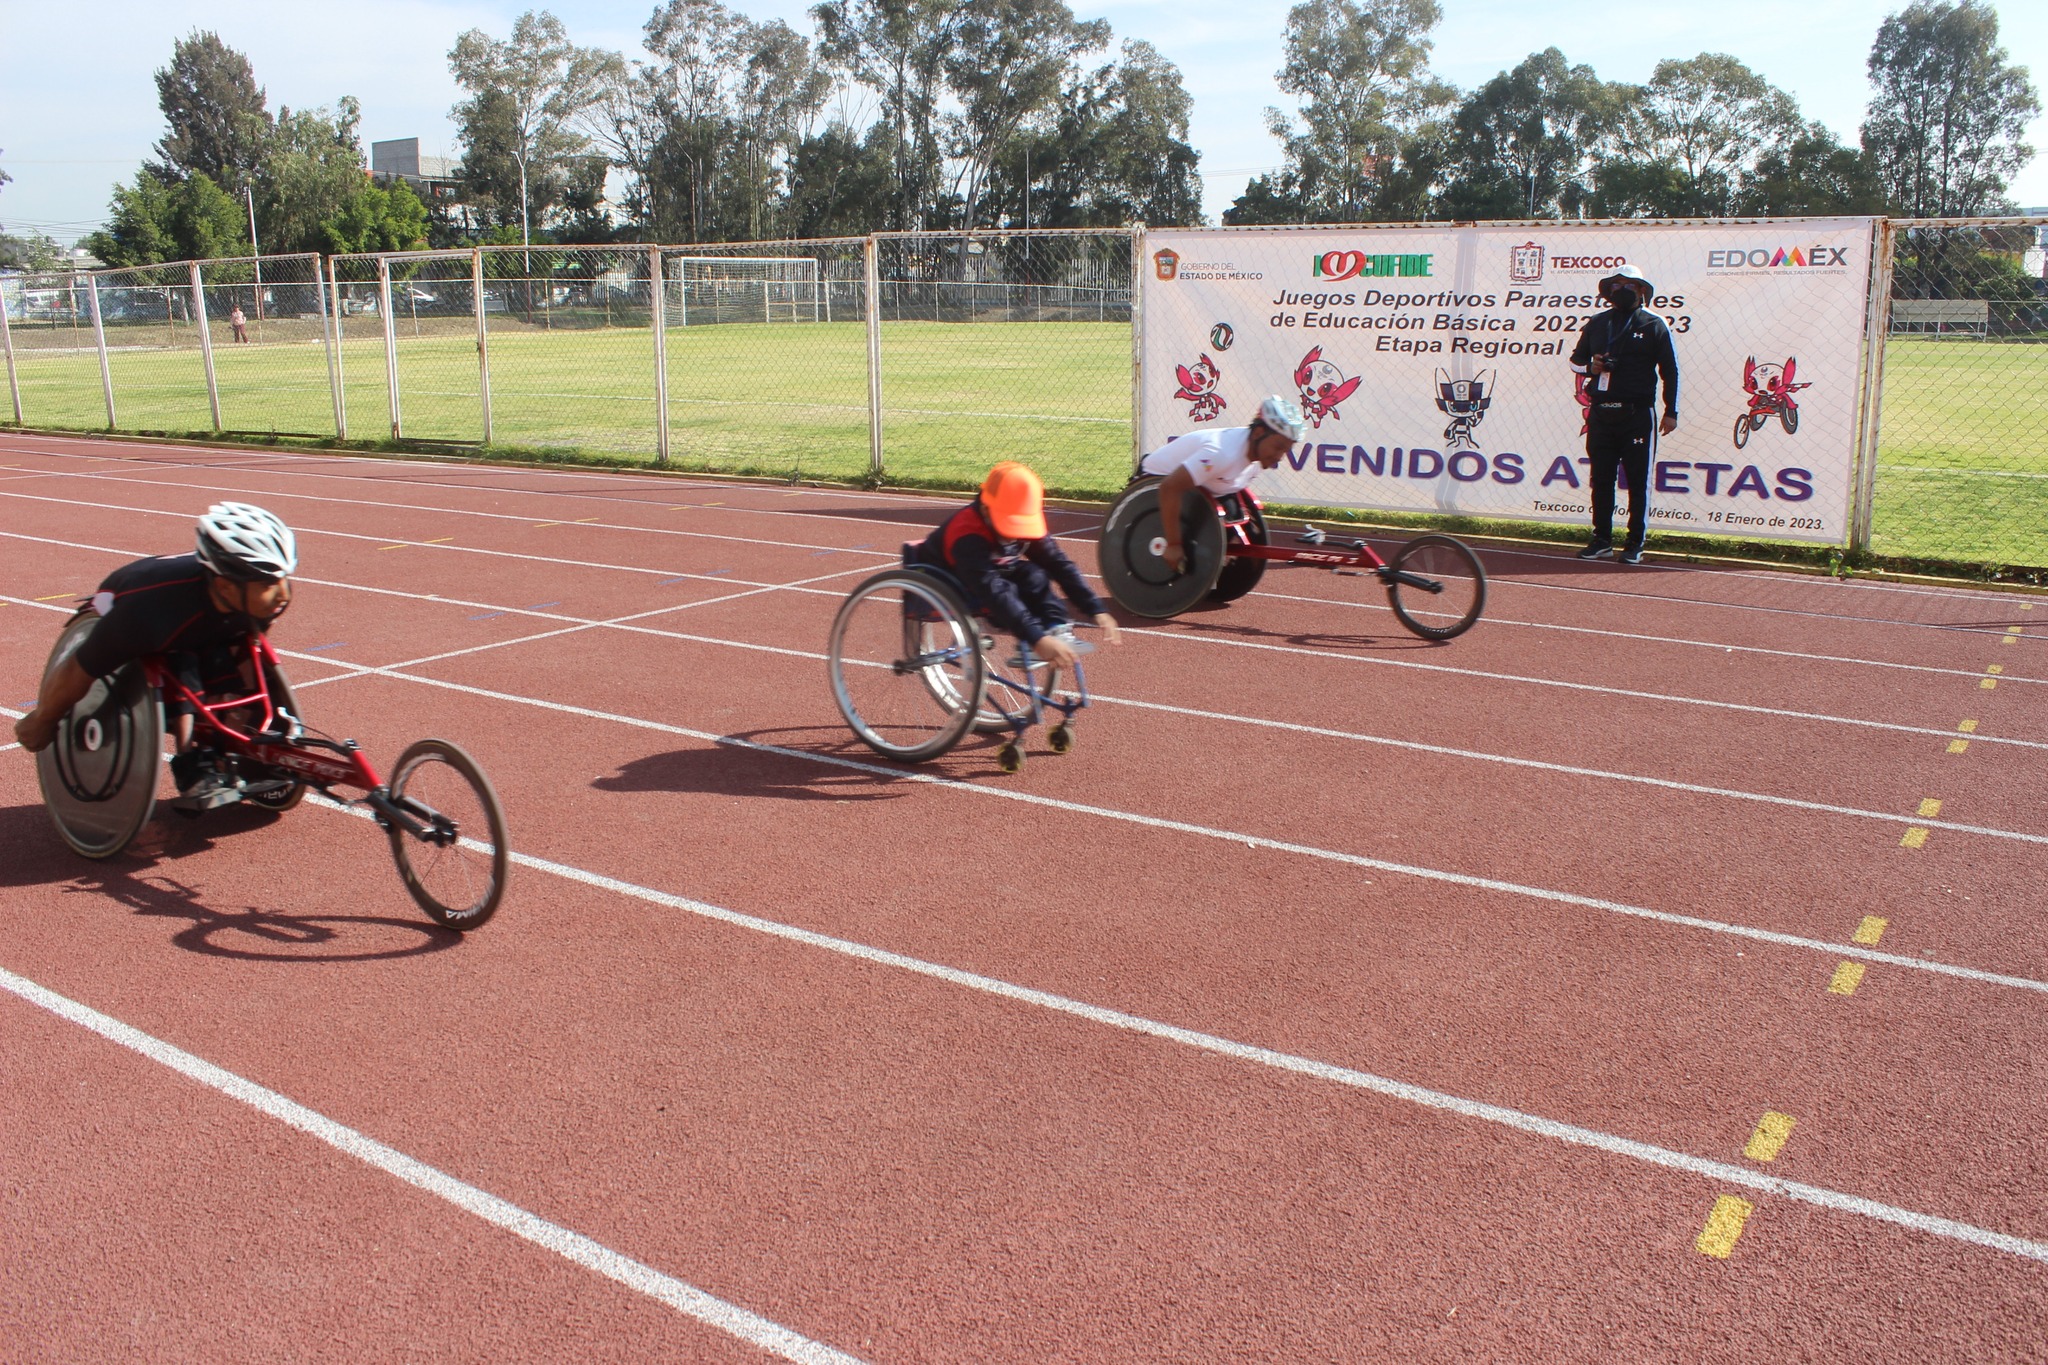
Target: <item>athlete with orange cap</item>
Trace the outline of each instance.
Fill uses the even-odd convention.
[[[1068,612],[1052,591],[1055,583],[1074,607],[1103,629],[1110,644],[1119,643],[1118,626],[1077,567],[1048,532],[1043,506],[1044,490],[1038,475],[1020,462],[1004,461],[993,467],[975,500],[947,519],[918,546],[917,561],[950,571],[966,589],[973,609],[987,612],[993,623],[1015,634],[1043,660],[1061,669],[1075,662]]]

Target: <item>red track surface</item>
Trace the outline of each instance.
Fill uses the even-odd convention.
[[[270,506],[300,530],[302,591],[276,635],[312,720],[388,761],[411,738],[441,734],[475,752],[505,799],[520,865],[500,917],[465,941],[432,929],[406,900],[376,830],[329,809],[161,822],[111,864],[76,860],[50,831],[26,756],[0,752],[0,1353],[23,1359],[746,1359],[836,1351],[871,1360],[2048,1359],[2048,723],[2047,609],[2025,598],[1733,571],[1588,567],[1548,553],[1489,549],[1489,619],[1448,647],[1405,637],[1368,581],[1288,569],[1240,604],[1140,630],[1098,659],[1080,749],[1003,778],[979,741],[922,770],[893,770],[852,743],[830,702],[819,653],[838,598],[940,514],[932,500],[660,480],[5,437],[0,458],[0,707],[28,699],[66,602],[127,558],[182,547],[194,512],[229,495]],[[1725,1258],[1698,1245],[1721,1196],[1755,1205]],[[1744,1155],[1766,1110],[1796,1121],[1774,1160]]]

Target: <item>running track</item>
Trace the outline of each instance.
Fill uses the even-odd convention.
[[[431,929],[406,899],[375,829],[331,808],[156,823],[123,859],[90,865],[61,848],[20,751],[0,752],[0,1347],[8,1359],[1161,1361],[1435,1359],[2048,1360],[2048,696],[2048,609],[2025,597],[1726,570],[1585,566],[1548,552],[1492,548],[1489,619],[1448,647],[1407,638],[1364,580],[1282,569],[1241,604],[1138,630],[1098,659],[1078,750],[1003,778],[979,741],[922,770],[889,768],[849,741],[817,658],[838,598],[947,506],[929,498],[4,436],[0,448],[0,706],[19,714],[67,605],[125,559],[184,546],[193,514],[227,496],[263,503],[298,528],[305,577],[277,636],[311,719],[384,760],[427,733],[468,746],[503,794],[520,863],[500,917],[466,941]],[[1087,564],[1090,517],[1055,521]]]

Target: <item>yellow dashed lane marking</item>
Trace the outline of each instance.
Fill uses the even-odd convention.
[[[1852,936],[1852,941],[1860,945],[1875,946],[1879,943],[1884,932],[1888,926],[1888,921],[1885,917],[1865,916]]]
[[[1795,1117],[1776,1111],[1765,1111],[1744,1150],[1744,1157],[1761,1162],[1768,1162],[1774,1159],[1784,1147],[1796,1123]]]
[[[378,547],[382,551],[389,551],[407,547],[405,543],[395,543]]]
[[[2009,634],[2001,638],[2001,644],[2006,645],[2012,645],[2017,643],[2018,636],[2013,634]]]
[[[453,540],[454,536],[445,536],[424,542],[424,544],[437,544],[446,543]]]
[[[2002,666],[1993,664],[1986,667],[1986,673],[1994,675],[2001,675],[2004,670]]]
[[[1963,719],[1958,726],[1958,731],[1964,733],[1973,733],[1977,730],[1978,724],[1977,720],[1973,719]]]
[[[1717,1259],[1725,1259],[1730,1256],[1754,1207],[1749,1201],[1734,1196],[1724,1195],[1717,1199],[1697,1240],[1696,1246],[1701,1253]]]
[[[62,592],[34,599],[39,602],[48,602],[80,595],[72,592]]]
[[[1964,753],[1968,747],[1968,741],[1958,739],[1950,741],[1946,751],[1954,755]]]
[[[1942,806],[1942,801],[1934,798],[1923,798],[1918,807],[1918,815],[1923,818],[1935,818],[1939,816]]]
[[[1838,964],[1828,987],[1830,993],[1846,996],[1853,994],[1863,979],[1866,972],[1865,964],[1853,961],[1845,961]]]
[[[2023,627],[2016,625],[2005,628],[2008,635],[2017,635],[2022,632]]]
[[[1911,827],[1905,833],[1900,842],[1901,847],[1917,849],[1922,847],[1926,844],[1929,834],[1929,830],[1923,827]]]
[[[1984,690],[1990,690],[1995,688],[1997,683],[1995,678],[1986,678],[1980,681],[1980,688]]]

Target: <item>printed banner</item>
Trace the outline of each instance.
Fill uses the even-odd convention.
[[[1670,326],[1679,364],[1679,427],[1656,443],[1650,481],[1650,528],[1835,544],[1848,538],[1872,223],[1861,218],[1712,225],[1663,224],[1149,231],[1142,315],[1142,445],[1148,451],[1189,430],[1247,424],[1266,393],[1295,397],[1311,422],[1306,439],[1257,486],[1266,501],[1587,523],[1590,513],[1584,433],[1589,394],[1568,363],[1585,322],[1603,310],[1597,281],[1628,263],[1654,284],[1653,308]]]

